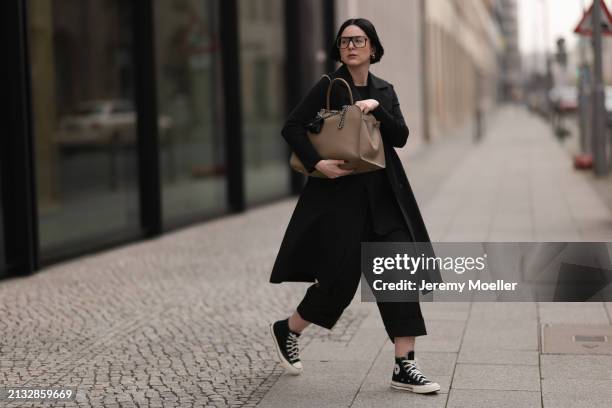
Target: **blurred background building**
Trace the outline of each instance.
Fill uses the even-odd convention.
[[[409,150],[452,135],[454,128],[471,125],[477,116],[492,109],[497,101],[515,98],[520,62],[517,47],[517,21],[515,0],[389,0],[382,2],[363,0],[175,0],[153,1],[91,0],[5,0],[1,6],[6,71],[3,79],[11,107],[3,113],[0,163],[0,276],[28,273],[50,263],[137,240],[158,236],[164,232],[219,216],[234,213],[299,192],[304,180],[288,168],[289,148],[279,134],[285,117],[322,73],[337,68],[326,56],[338,26],[348,17],[370,18],[378,30],[387,55],[371,71],[394,83],[411,133]]]
[[[500,96],[503,101],[515,101],[520,98],[521,86],[521,57],[519,47],[519,38],[518,15],[517,4],[516,0],[497,0],[496,8],[499,28],[502,36],[503,50],[500,54],[500,71],[501,79],[500,84],[501,88],[500,92]]]
[[[603,56],[604,60],[603,63],[605,68],[603,72],[604,72],[604,80],[606,84],[612,84],[612,43],[609,39],[603,42]]]

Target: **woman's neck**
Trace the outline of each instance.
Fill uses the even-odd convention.
[[[353,80],[354,86],[366,86],[368,81],[369,65],[363,65],[356,67],[347,66]]]

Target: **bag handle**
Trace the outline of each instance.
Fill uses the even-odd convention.
[[[354,103],[352,92],[350,86],[347,81],[342,78],[334,78],[332,81],[327,75],[323,75],[329,78],[330,79],[330,83],[328,87],[326,98],[327,108],[328,112],[330,109],[330,98],[332,87],[335,81],[339,81],[343,83],[347,89],[349,93],[350,100],[350,104],[353,105]]]

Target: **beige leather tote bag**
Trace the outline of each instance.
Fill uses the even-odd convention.
[[[380,122],[370,113],[364,114],[358,106],[354,104],[353,96],[349,85],[343,78],[335,78],[330,84],[327,91],[326,100],[327,107],[318,112],[323,121],[320,133],[307,132],[307,135],[320,156],[325,159],[347,160],[347,163],[339,166],[344,169],[354,169],[353,175],[385,168],[385,158],[383,144],[380,131]],[[348,89],[351,105],[346,105],[340,110],[330,110],[330,94],[335,81],[340,81]],[[295,170],[313,177],[328,178],[318,170],[308,173],[294,151],[290,159],[290,165]]]

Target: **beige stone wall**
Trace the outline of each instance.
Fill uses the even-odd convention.
[[[427,86],[429,98],[429,126],[434,137],[450,133],[463,126],[467,126],[473,121],[477,105],[487,110],[495,103],[498,77],[497,53],[501,50],[500,36],[490,10],[490,4],[484,1],[439,0],[426,0],[427,36]]]

